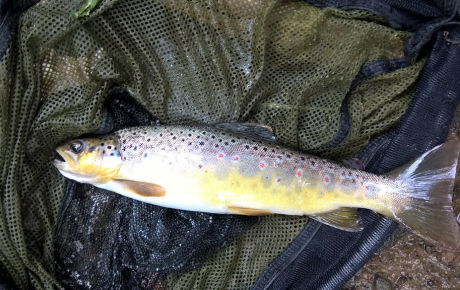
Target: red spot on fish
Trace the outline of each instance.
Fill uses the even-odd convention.
[[[329,178],[326,176],[324,179],[324,180],[327,184],[329,182]]]
[[[224,156],[221,152],[218,156],[218,158],[223,158]]]
[[[264,168],[265,166],[265,164],[264,163],[260,163],[259,167],[260,165],[260,168]]]
[[[277,178],[276,182],[278,183],[281,182],[281,178]]]
[[[301,170],[297,171],[297,176],[300,177],[302,176],[302,172],[300,171]]]
[[[238,161],[239,159],[239,157],[234,157],[233,160]]]
[[[366,190],[369,190],[369,186],[367,186],[369,185],[365,186]]]

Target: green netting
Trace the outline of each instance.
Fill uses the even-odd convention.
[[[352,94],[349,100],[353,129],[348,141],[335,148],[323,148],[335,135],[339,127],[341,105],[359,69],[365,64],[375,60],[401,57],[404,43],[410,34],[389,28],[383,20],[363,11],[322,10],[296,1],[103,1],[89,17],[73,20],[69,16],[83,1],[41,1],[22,15],[18,32],[0,66],[0,161],[1,166],[0,249],[1,271],[7,272],[21,288],[51,289],[59,285],[53,274],[53,232],[58,218],[65,180],[52,166],[53,150],[62,140],[97,130],[102,120],[101,106],[107,93],[116,87],[128,90],[137,101],[164,123],[213,123],[223,121],[250,121],[272,126],[278,139],[285,144],[339,159],[354,155],[372,138],[395,127],[410,101],[416,81],[424,63],[423,59],[406,68],[365,81]],[[267,265],[282,251],[306,222],[306,218],[274,216],[265,218],[260,224],[239,238],[200,268],[184,275],[169,275],[169,283],[172,288],[248,288]]]

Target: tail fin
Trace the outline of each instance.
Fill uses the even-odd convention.
[[[452,203],[452,194],[460,148],[460,142],[456,141],[451,141],[444,144],[437,146],[411,162],[386,174],[396,178],[402,183],[401,190],[398,194],[403,199],[407,198],[411,201],[408,205],[394,214],[397,221],[407,226],[416,234],[420,236],[430,243],[452,251],[460,251],[460,228],[453,210]]]

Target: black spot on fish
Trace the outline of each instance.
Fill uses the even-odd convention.
[[[104,146],[105,144],[104,143],[100,143],[100,146]]]
[[[220,146],[217,144],[215,144],[215,147],[218,148]]]
[[[222,139],[218,139],[218,142],[222,142]]]
[[[177,137],[175,136],[171,139],[176,140]]]
[[[152,140],[149,138],[148,137],[147,142],[150,142]]]
[[[110,149],[113,147],[109,146],[106,148]]]
[[[316,162],[315,161],[311,161],[311,165],[314,166],[315,166]]]
[[[206,135],[206,132],[202,132],[203,135]]]
[[[198,135],[195,137],[198,139],[201,137]]]
[[[180,140],[183,142],[185,142],[185,139],[183,138]]]
[[[147,153],[144,153],[143,157],[145,158],[149,155]]]
[[[201,141],[199,144],[199,145],[204,146],[205,144],[205,142]]]
[[[249,145],[245,145],[245,148],[248,149],[251,147]]]
[[[224,132],[220,133],[225,136],[227,134]]]
[[[291,155],[289,154],[288,153],[286,157],[288,158],[291,158]]]
[[[228,146],[230,144],[228,142],[224,142],[224,145]]]
[[[231,139],[231,142],[234,143],[237,141],[235,139]]]
[[[259,147],[255,146],[252,148],[257,151],[259,149],[257,148]]]
[[[95,146],[91,146],[88,150],[90,153],[95,151],[96,149],[96,147]]]
[[[171,133],[169,134],[172,136],[175,134]]]
[[[301,157],[299,158],[303,161],[305,161],[305,157]]]
[[[137,146],[135,146],[133,150],[136,151],[137,150]]]
[[[191,137],[192,135],[193,134],[188,134],[188,137]]]
[[[161,137],[164,135],[161,133],[158,135]]]
[[[114,155],[113,151],[110,155],[110,156],[114,156]]]
[[[217,138],[213,135],[210,137],[213,139]]]
[[[138,133],[134,132],[133,131],[133,135],[136,135]]]
[[[106,152],[104,149],[102,153],[105,154]]]
[[[267,152],[268,150],[265,146],[263,149],[264,152]]]

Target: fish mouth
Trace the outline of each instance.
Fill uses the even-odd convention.
[[[64,153],[59,149],[58,149],[55,151],[59,154],[57,157],[53,162],[53,165],[60,170],[70,171],[71,167],[68,161],[69,161],[68,158],[65,153]]]

